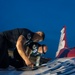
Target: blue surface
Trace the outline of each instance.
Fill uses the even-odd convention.
[[[0,0],[0,32],[7,30],[16,28],[20,28],[24,27],[29,29],[33,31],[41,30],[45,32],[46,36],[45,41],[41,42],[42,43],[46,43],[44,44],[48,45],[48,51],[46,55],[44,56],[54,58],[55,56],[55,52],[57,51],[59,40],[60,35],[60,31],[64,24],[65,25],[67,26],[67,40],[69,47],[71,47],[75,46],[75,38],[74,40],[75,36],[75,0]]]

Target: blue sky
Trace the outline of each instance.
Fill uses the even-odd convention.
[[[45,56],[48,57],[54,58],[55,56],[55,52],[57,51],[60,35],[60,31],[65,24],[67,28],[67,38],[68,46],[70,47],[74,47],[75,45],[75,0],[0,0],[0,32],[11,29],[18,28],[22,28],[24,27],[29,29],[35,32],[36,31],[41,30],[45,32],[46,36],[45,40],[42,42],[41,43],[41,44],[45,43],[44,44],[48,45],[48,51]]]

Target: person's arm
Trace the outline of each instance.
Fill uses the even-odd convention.
[[[25,37],[22,35],[20,35],[18,39],[16,44],[17,50],[19,54],[25,62],[27,66],[33,67],[33,65],[28,58],[25,52],[25,50],[24,46],[23,46],[26,41]]]

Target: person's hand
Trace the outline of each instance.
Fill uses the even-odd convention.
[[[33,68],[34,66],[34,64],[32,63],[27,66]]]
[[[34,66],[34,64],[29,61],[28,61],[26,62],[25,62],[27,66],[33,68]]]

